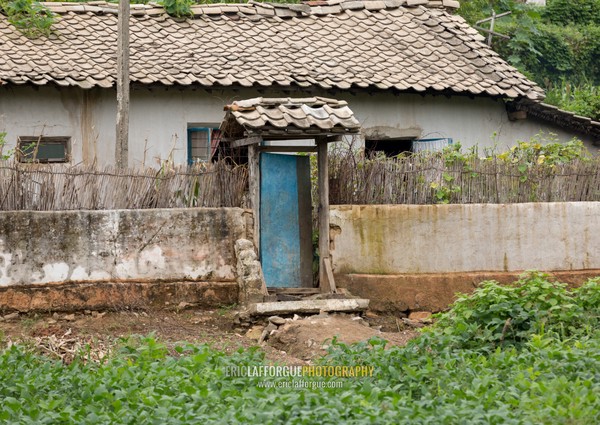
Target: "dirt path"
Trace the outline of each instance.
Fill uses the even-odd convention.
[[[389,341],[391,345],[402,345],[417,334],[415,330],[403,328],[402,322],[391,316],[379,316],[368,312],[364,317],[342,314],[325,314],[301,317],[286,316],[275,320],[279,326],[272,323],[266,318],[249,322],[241,322],[237,311],[233,308],[223,308],[218,310],[195,310],[191,309],[171,310],[104,312],[91,312],[47,315],[43,314],[0,315],[0,345],[12,342],[32,343],[48,354],[68,361],[77,349],[88,345],[94,357],[103,357],[120,340],[133,334],[142,335],[154,334],[156,338],[170,346],[178,342],[205,343],[227,352],[258,345],[261,338],[267,338],[261,345],[269,361],[290,364],[306,364],[316,357],[323,355],[334,336],[341,342],[352,343],[378,336]]]

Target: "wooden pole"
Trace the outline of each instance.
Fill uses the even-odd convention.
[[[260,172],[259,157],[260,153],[258,144],[248,145],[249,180],[249,190],[251,206],[253,213],[253,218],[254,224],[253,229],[254,237],[254,241],[257,251],[260,256]]]
[[[316,142],[318,146],[318,187],[319,199],[318,210],[319,232],[319,284],[322,292],[326,293],[335,292],[336,288],[332,278],[329,247],[329,180],[328,173],[327,138],[318,138]]]
[[[491,46],[492,44],[492,36],[494,31],[496,16],[495,10],[492,10],[492,15],[490,25],[490,31],[488,35],[488,39],[487,42],[488,46]]]
[[[118,27],[117,50],[117,106],[116,129],[115,163],[118,168],[126,168],[128,165],[128,143],[129,121],[130,90],[129,77],[129,23],[130,9],[129,0],[119,0]]]

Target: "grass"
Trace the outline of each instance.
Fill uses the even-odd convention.
[[[1,423],[29,423],[210,424],[214,423],[313,424],[394,424],[399,423],[434,424],[600,424],[600,333],[598,329],[600,305],[600,279],[592,280],[581,289],[572,291],[537,272],[506,287],[488,281],[471,296],[462,296],[449,311],[439,316],[436,324],[406,346],[384,349],[385,342],[378,339],[349,346],[333,342],[329,354],[319,361],[322,366],[373,366],[373,377],[229,377],[226,372],[232,367],[251,367],[264,365],[264,354],[256,348],[227,354],[206,346],[180,345],[172,356],[166,347],[151,337],[124,339],[110,358],[101,363],[87,361],[84,352],[79,359],[67,365],[38,355],[30,349],[14,346],[0,354],[0,419]],[[325,388],[288,388],[291,381],[321,383]],[[334,382],[341,382],[341,388],[326,388]],[[265,381],[274,387],[265,389]]]

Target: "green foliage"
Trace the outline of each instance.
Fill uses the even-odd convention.
[[[6,141],[6,132],[0,132],[0,160],[4,160],[2,161],[8,160],[14,156],[16,151],[16,149],[15,148],[9,149],[5,151]]]
[[[55,15],[47,8],[36,1],[30,0],[0,0],[0,11],[7,15],[9,22],[22,32],[26,37],[33,38],[44,36],[48,36],[51,32],[51,27],[55,20]]]
[[[596,119],[600,118],[600,96],[598,88],[600,84],[600,16],[600,0],[551,0],[544,9],[514,1],[472,0],[461,2],[461,7],[457,12],[473,25],[476,21],[491,16],[492,8],[498,13],[510,10],[512,15],[499,19],[496,23],[496,31],[509,36],[510,40],[493,38],[493,48],[503,57],[527,76],[548,91],[548,102],[561,108]]]
[[[551,423],[600,424],[600,337],[598,313],[600,309],[600,278],[593,279],[579,289],[570,292],[561,284],[549,282],[544,274],[533,273],[504,288],[492,282],[485,283],[470,297],[464,296],[428,330],[404,347],[385,348],[386,342],[380,339],[347,346],[333,340],[329,353],[318,362],[322,365],[374,367],[374,376],[363,378],[300,378],[322,383],[343,379],[342,387],[304,388],[266,388],[262,377],[229,377],[225,372],[228,367],[251,367],[264,365],[264,355],[255,349],[226,354],[206,346],[179,345],[172,351],[151,337],[132,337],[124,339],[111,357],[100,363],[88,362],[84,355],[67,365],[37,355],[29,349],[13,346],[0,354],[0,422],[4,423],[219,424],[223,423],[306,424],[395,424],[399,423],[438,424],[528,424]],[[266,378],[273,385],[289,382],[289,377]],[[510,327],[501,332],[510,317]]]
[[[566,285],[549,281],[547,275],[537,272],[530,272],[511,285],[501,285],[494,281],[485,281],[472,296],[464,295],[459,297],[449,312],[442,314],[434,327],[430,331],[433,336],[438,336],[448,344],[461,348],[491,350],[501,345],[521,346],[529,341],[534,334],[557,334],[562,338],[579,336],[596,323],[600,299],[600,286],[597,280],[591,280],[579,291],[572,292],[567,290]]]
[[[192,15],[191,9],[191,5],[195,3],[191,0],[162,0],[158,3],[164,7],[166,12],[171,16],[178,17],[186,17]]]
[[[496,161],[503,163],[515,164],[520,176],[520,182],[524,183],[528,181],[531,175],[547,175],[551,176],[556,165],[571,163],[575,161],[589,161],[591,156],[581,141],[574,139],[566,143],[560,143],[553,134],[545,134],[541,133],[526,142],[520,141],[508,150],[502,153],[486,152],[484,157],[480,157],[477,147],[473,147],[463,152],[460,142],[444,148],[441,152],[424,153],[435,157],[439,157],[444,160],[445,169],[439,178],[429,184],[435,204],[444,204],[460,202],[461,184],[457,179],[476,179],[481,175],[473,170],[474,164],[479,161]],[[537,201],[535,194],[538,187],[532,187],[531,196],[531,201]]]
[[[565,109],[573,112],[579,115],[589,117],[595,120],[600,120],[600,87],[588,84],[575,85],[563,79],[560,84],[554,85],[549,82],[545,102]]]
[[[552,166],[559,164],[563,164],[578,160],[587,160],[591,157],[588,151],[581,141],[574,139],[566,143],[555,142],[552,133],[549,140],[544,134],[539,134],[527,142],[520,141],[507,151],[497,155],[500,160],[526,166],[525,170],[535,165]]]
[[[542,16],[548,21],[555,24],[565,25],[572,24],[580,25],[591,24],[600,24],[600,0],[549,0],[546,7],[543,9]]]

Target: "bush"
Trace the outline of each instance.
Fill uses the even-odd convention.
[[[456,348],[489,351],[499,346],[513,346],[520,347],[537,334],[555,334],[561,339],[579,336],[586,333],[590,326],[598,325],[598,311],[600,311],[600,279],[589,280],[580,290],[569,291],[564,284],[550,281],[547,274],[536,272],[530,272],[511,285],[501,285],[494,281],[486,281],[471,295],[461,295],[448,312],[441,314],[437,323],[429,331],[433,337],[440,337],[443,343]]]
[[[549,0],[547,5],[543,10],[542,15],[544,19],[551,23],[564,25],[573,24],[579,25],[592,24],[600,24],[600,0]]]

